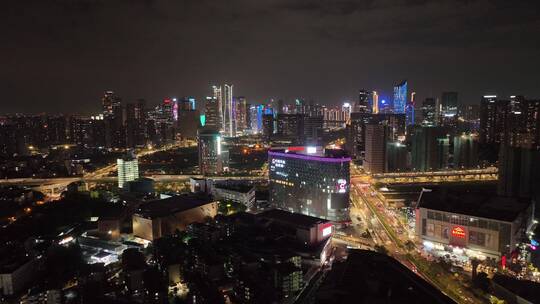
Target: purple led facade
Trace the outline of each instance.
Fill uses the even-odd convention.
[[[305,160],[323,162],[331,163],[335,163],[350,162],[352,158],[348,157],[339,158],[323,157],[313,156],[297,154],[280,152],[275,152],[269,151],[268,154],[272,156],[279,156],[288,158],[292,158]]]

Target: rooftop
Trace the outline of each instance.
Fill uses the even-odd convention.
[[[292,158],[306,160],[318,161],[327,162],[337,163],[346,162],[350,162],[351,158],[346,154],[344,150],[335,149],[335,150],[328,149],[324,150],[320,147],[293,147],[273,148],[268,151],[268,155],[272,156]]]
[[[341,263],[336,262],[317,292],[316,302],[323,304],[330,303],[334,304],[347,303],[454,303],[452,300],[393,258],[373,251],[361,250],[351,250],[347,260]]]
[[[452,188],[440,186],[431,189],[432,191],[423,193],[419,207],[429,209],[442,211],[504,221],[513,221],[524,211],[530,206],[530,201],[526,199],[522,199],[497,196],[492,187],[452,187]]]
[[[243,193],[247,193],[254,189],[254,186],[252,185],[238,184],[215,184],[214,187],[216,188],[234,191]]]
[[[330,222],[327,220],[298,213],[294,213],[278,209],[270,209],[272,210],[265,211],[257,215],[258,217],[287,223],[291,225],[304,227],[309,228],[315,225]]]
[[[186,194],[175,196],[169,198],[158,200],[148,202],[140,206],[136,213],[141,215],[145,217],[149,217],[151,218],[164,216],[184,211],[202,206],[213,202],[213,200],[208,196],[200,194],[188,193],[190,194]]]

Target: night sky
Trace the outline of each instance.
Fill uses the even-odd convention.
[[[102,91],[112,89],[126,101],[142,98],[153,104],[167,96],[193,95],[198,98],[209,95],[211,84],[227,82],[235,85],[235,95],[244,95],[253,103],[279,97],[289,102],[296,97],[311,98],[322,104],[337,104],[347,100],[356,100],[360,88],[382,91],[389,100],[393,83],[407,78],[419,101],[428,96],[439,96],[443,90],[458,90],[460,102],[477,103],[483,93],[496,93],[500,95],[521,94],[540,99],[540,11],[538,1],[513,0],[497,1],[423,1],[419,0],[357,1],[343,0],[309,1],[277,0],[178,0],[174,1],[104,0],[3,0],[1,9],[0,86],[1,92],[0,113],[15,112],[69,112],[91,113],[99,110]]]

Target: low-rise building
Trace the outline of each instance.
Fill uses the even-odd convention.
[[[508,254],[517,247],[519,243],[525,239],[525,234],[533,223],[534,206],[529,200],[496,196],[491,189],[474,188],[468,187],[467,189],[438,187],[431,190],[423,190],[416,213],[416,234],[424,243],[426,248],[435,247],[442,249],[450,249],[457,248],[458,251],[464,249],[464,253],[469,256],[474,256],[482,259],[488,257],[497,259],[504,255]]]
[[[142,204],[133,216],[133,236],[152,241],[163,236],[172,234],[177,230],[184,231],[189,224],[199,222],[203,222],[208,218],[212,218],[217,214],[218,206],[217,202],[208,196],[193,194],[185,194],[164,199],[152,201]]]
[[[36,278],[38,269],[37,265],[38,261],[34,259],[29,259],[21,257],[7,257],[9,261],[2,261],[2,264],[0,268],[0,289],[3,295],[9,296],[17,293],[21,291]]]
[[[251,185],[236,184],[232,185],[222,184],[214,184],[212,188],[212,194],[216,199],[223,200],[228,200],[245,205],[248,208],[253,208],[255,201],[255,187]]]

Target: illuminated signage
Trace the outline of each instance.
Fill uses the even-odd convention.
[[[274,159],[276,158],[272,159],[272,165],[279,168],[284,168],[284,167],[286,163],[286,161],[282,159]]]
[[[332,232],[332,226],[328,226],[328,227],[323,228],[322,232],[322,236],[325,237],[331,234]]]
[[[307,153],[309,154],[313,154],[317,152],[317,151],[316,147],[310,147],[312,146],[308,147],[307,148]]]
[[[338,179],[337,184],[337,192],[340,193],[346,193],[347,187],[347,181],[344,179]]]
[[[452,229],[452,235],[455,237],[461,238],[465,238],[465,230],[461,227],[457,226]]]

